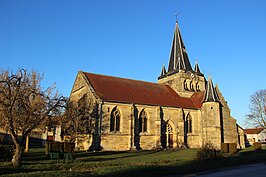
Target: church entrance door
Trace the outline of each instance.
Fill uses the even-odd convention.
[[[167,139],[166,137],[167,141],[167,147],[169,148],[173,148],[173,130],[171,126],[170,124],[169,126],[168,122],[166,127],[167,129],[166,128],[166,133]]]

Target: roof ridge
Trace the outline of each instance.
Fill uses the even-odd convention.
[[[161,84],[154,82],[150,82],[141,80],[133,79],[126,78],[115,76],[106,75],[102,74],[97,74],[83,71],[81,72],[85,73],[95,75],[107,77],[112,78],[120,79],[134,81],[140,82],[154,84],[159,85],[163,85],[165,84]]]

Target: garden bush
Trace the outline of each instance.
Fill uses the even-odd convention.
[[[213,144],[209,142],[210,143],[207,143],[204,145],[203,146],[197,153],[197,159],[200,160],[205,160],[212,159],[221,158],[222,156],[221,151],[217,150],[217,149]]]
[[[12,145],[0,145],[0,161],[4,162],[8,161],[12,161],[11,160],[14,154],[14,146]]]

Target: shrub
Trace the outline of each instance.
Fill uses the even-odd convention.
[[[11,161],[12,158],[14,154],[14,146],[12,145],[0,145],[0,161]]]
[[[213,144],[209,142],[210,143],[207,143],[204,145],[203,146],[197,153],[197,159],[200,160],[214,159],[222,157],[221,152],[222,151],[218,151]]]
[[[261,143],[256,142],[254,143],[253,144],[254,150],[261,150],[262,148],[261,147]]]

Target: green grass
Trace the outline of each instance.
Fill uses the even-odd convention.
[[[75,160],[71,163],[66,164],[62,162],[57,162],[48,160],[44,153],[44,149],[31,149],[29,153],[23,155],[23,165],[19,167],[13,167],[10,163],[0,162],[0,175],[11,176],[56,176],[58,177],[69,176],[73,177],[78,176],[109,176],[114,177],[125,176],[132,177],[136,176],[140,177],[145,176],[165,176],[175,174],[191,174],[207,170],[252,163],[264,162],[266,158],[266,151],[263,150],[259,151],[254,151],[251,147],[234,155],[230,155],[225,158],[212,160],[198,161],[196,159],[197,149],[191,149],[178,151],[176,150],[165,150],[121,152],[78,152],[74,154]]]

